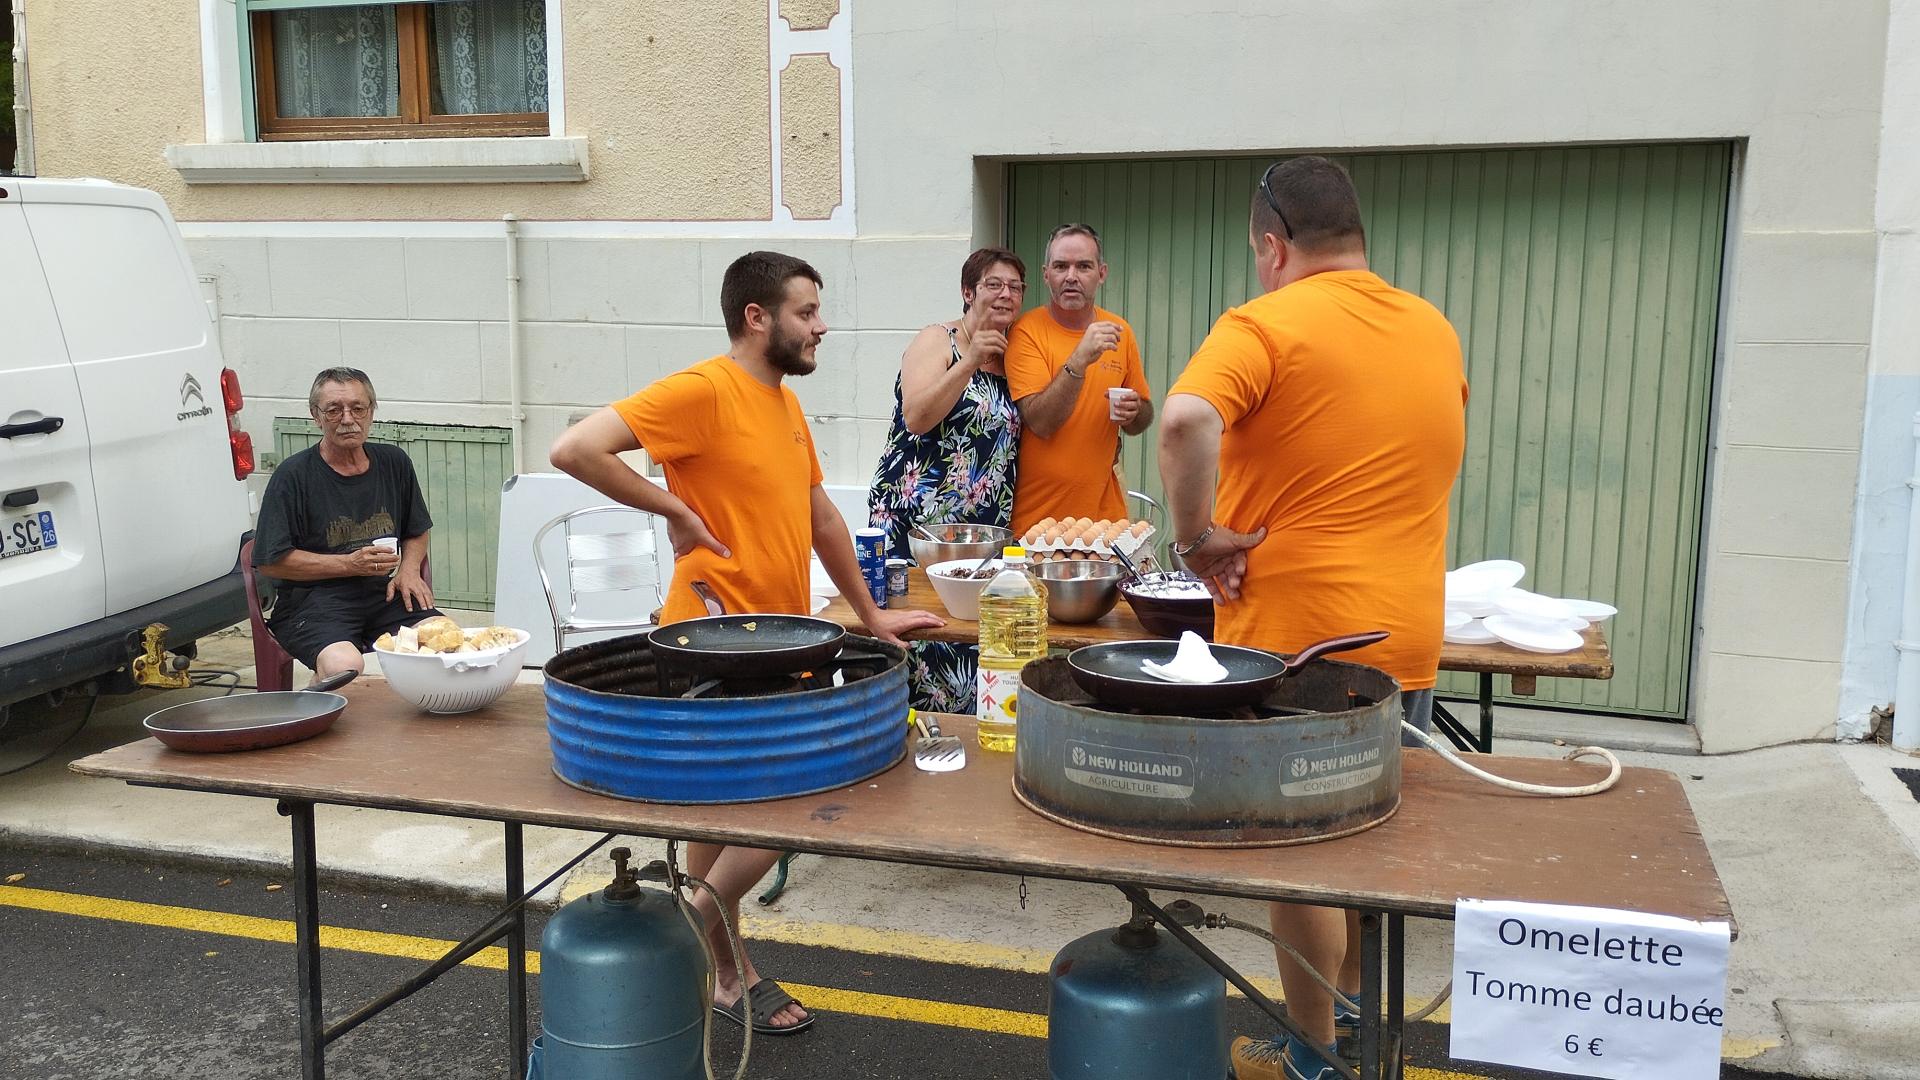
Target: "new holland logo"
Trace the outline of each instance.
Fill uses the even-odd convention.
[[[183,422],[190,419],[211,415],[213,410],[206,402],[201,384],[191,373],[187,373],[180,387],[180,401],[183,408],[177,415],[177,420]],[[198,399],[201,403],[201,408],[190,410],[185,408],[190,399]]]

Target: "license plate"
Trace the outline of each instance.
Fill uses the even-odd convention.
[[[0,558],[22,555],[38,551],[52,549],[59,546],[52,511],[34,511],[23,514],[0,516]]]

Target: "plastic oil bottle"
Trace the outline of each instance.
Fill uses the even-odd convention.
[[[1003,569],[981,590],[979,606],[978,735],[983,750],[1009,752],[1014,751],[1018,708],[1019,673],[1028,662],[1046,657],[1048,647],[1046,586],[1029,570],[1024,549],[1013,545],[1003,549]]]

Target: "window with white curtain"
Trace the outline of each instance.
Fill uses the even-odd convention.
[[[388,4],[319,3],[294,7],[286,0],[243,0],[248,6],[258,133],[265,140],[527,135],[546,135],[548,99],[546,0],[449,0]]]

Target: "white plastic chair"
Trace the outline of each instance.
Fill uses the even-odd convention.
[[[565,637],[572,633],[649,629],[664,600],[658,554],[659,545],[652,515],[624,505],[604,505],[576,510],[553,519],[536,532],[533,542],[534,561],[553,622],[555,652],[565,649]],[[557,527],[563,530],[565,559],[564,610],[543,554],[544,538]],[[581,522],[599,517],[604,525],[605,515],[627,515],[634,527],[629,531],[580,531]],[[599,609],[593,614],[581,614],[582,598],[588,598],[588,607]],[[609,618],[607,611],[620,612]]]

